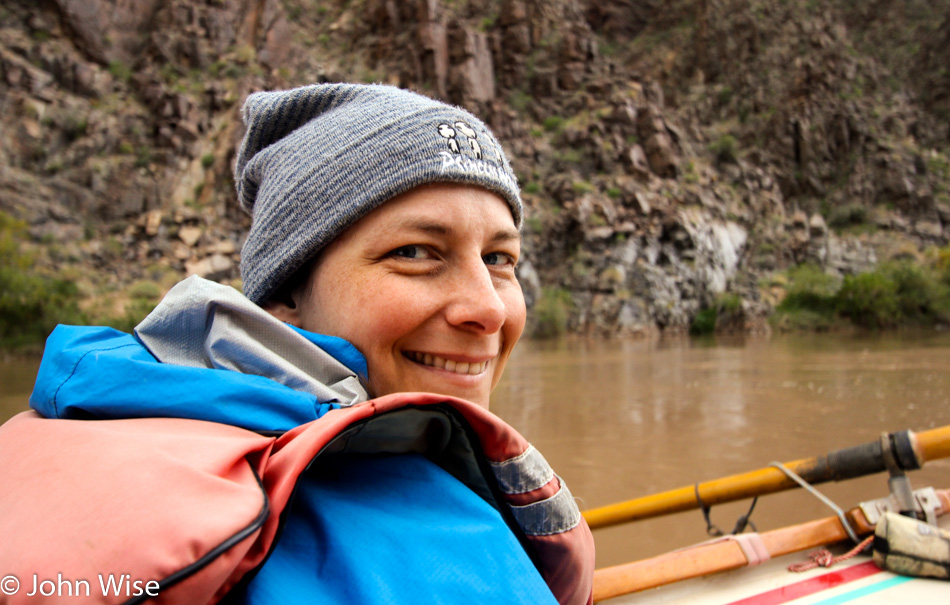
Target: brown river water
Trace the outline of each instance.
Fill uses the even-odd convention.
[[[883,431],[924,430],[950,424],[950,333],[918,332],[859,336],[819,335],[697,340],[599,340],[529,341],[520,343],[493,397],[492,410],[522,432],[544,455],[568,485],[583,510],[767,466],[773,461],[786,462],[825,454],[833,450],[876,440]],[[702,513],[694,511],[595,531],[599,567],[634,560],[707,539]],[[750,519],[761,532],[834,514],[813,496],[800,490],[761,497]],[[38,361],[34,359],[0,361],[0,422],[26,407]],[[886,475],[878,475],[818,488],[846,510],[861,501],[888,495]],[[950,460],[937,460],[910,475],[912,485],[950,488]],[[728,532],[749,506],[749,501],[713,507],[712,522]]]

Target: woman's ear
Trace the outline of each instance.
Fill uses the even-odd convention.
[[[264,302],[261,306],[263,309],[279,320],[299,328],[301,327],[301,320],[299,311],[292,299],[286,302],[271,300]]]
[[[280,286],[270,299],[261,304],[263,309],[279,320],[299,328],[303,328],[302,321],[301,304],[309,295],[310,288],[309,283],[313,270],[314,261],[310,261],[302,268],[296,272]]]

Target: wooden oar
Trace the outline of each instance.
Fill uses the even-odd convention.
[[[797,483],[778,468],[769,467],[726,477],[585,511],[583,515],[591,529],[699,508],[703,504],[707,506],[754,497],[798,487]],[[832,480],[837,481],[854,478],[886,470],[882,440],[832,452],[824,456],[790,462],[783,464],[810,484],[817,484]],[[887,436],[899,466],[905,470],[919,469],[925,462],[950,456],[950,425],[917,433],[905,430]]]
[[[597,601],[714,573],[736,569],[752,564],[736,539],[722,539],[701,544],[647,559],[596,570],[594,574],[594,600]],[[847,540],[848,535],[837,517],[830,517],[758,534],[765,549],[772,558]],[[860,537],[874,532],[874,526],[869,522],[860,508],[853,508],[847,514],[853,529]],[[937,495],[941,508],[935,512],[939,515],[950,511],[950,490],[938,490]],[[741,534],[730,538],[746,536],[751,534]]]

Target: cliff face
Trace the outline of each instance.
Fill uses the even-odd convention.
[[[326,81],[379,81],[410,87],[468,108],[491,123],[513,158],[529,206],[521,275],[527,299],[538,312],[558,301],[573,331],[612,334],[686,329],[695,314],[729,292],[743,301],[733,327],[756,330],[775,302],[775,293],[760,286],[763,278],[801,262],[814,262],[831,272],[855,273],[896,255],[912,255],[950,240],[950,71],[950,2],[763,0],[590,1],[556,0],[365,0],[322,2],[299,0],[11,0],[0,9],[0,210],[26,220],[44,267],[73,267],[87,294],[122,289],[142,279],[168,283],[190,272],[237,285],[240,242],[248,222],[234,202],[231,168],[241,133],[240,106],[248,92]]]

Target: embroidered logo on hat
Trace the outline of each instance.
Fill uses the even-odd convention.
[[[463,121],[458,121],[451,125],[443,123],[438,125],[438,131],[441,136],[446,139],[449,149],[455,154],[460,154],[461,150],[458,140],[457,134],[461,134],[467,141],[469,146],[472,150],[476,159],[482,159],[482,154],[481,147],[477,140],[477,135],[476,131]]]

